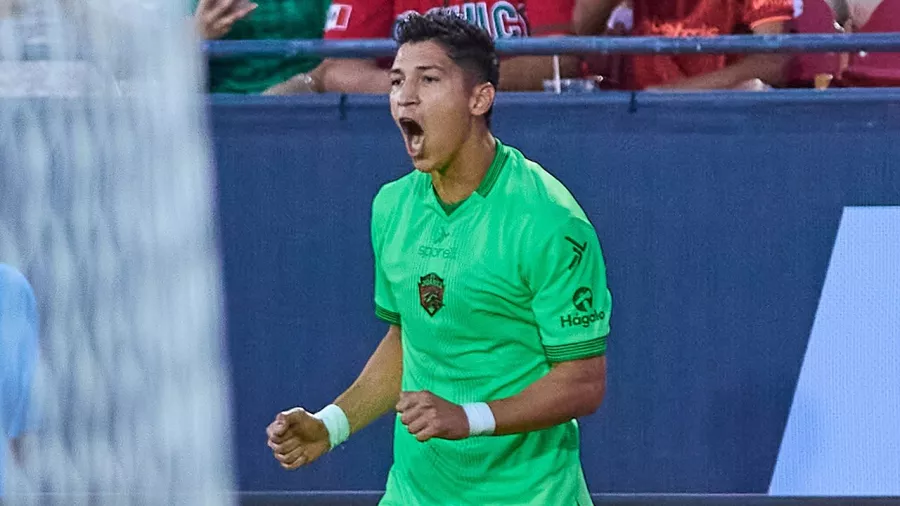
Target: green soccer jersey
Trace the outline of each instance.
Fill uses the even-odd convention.
[[[416,171],[383,187],[373,202],[372,235],[376,267],[375,300],[377,317],[401,326],[403,357],[402,387],[404,391],[427,390],[454,403],[486,402],[515,395],[549,372],[552,363],[604,355],[611,303],[599,241],[590,221],[567,189],[541,167],[498,140],[496,156],[478,190],[457,207],[443,205],[434,191],[430,176]],[[458,441],[435,439],[420,444],[397,417],[394,434],[394,460],[382,505],[591,505],[580,462],[578,425],[574,420],[545,430],[505,436],[474,437]]]

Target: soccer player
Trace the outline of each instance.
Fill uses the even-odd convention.
[[[491,135],[490,118],[497,86],[498,60],[489,34],[455,15],[435,14],[409,16],[398,28],[399,49],[391,71],[391,110],[416,170],[381,189],[373,202],[372,239],[375,255],[375,312],[390,328],[356,381],[330,405],[313,415],[298,407],[278,414],[267,429],[268,443],[283,468],[295,469],[311,462],[395,407],[394,460],[381,505],[524,505],[591,505],[580,462],[577,419],[599,408],[605,393],[606,362],[605,355],[611,303],[599,241],[591,223],[568,190],[544,169]]]
[[[0,438],[3,442],[0,446],[0,498],[3,494],[5,460],[7,443],[15,458],[21,457],[20,443],[21,437],[27,428],[31,388],[37,357],[37,322],[35,298],[31,287],[22,274],[8,265],[0,264]]]

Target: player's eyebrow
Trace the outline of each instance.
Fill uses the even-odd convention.
[[[445,71],[444,67],[437,64],[433,64],[429,65],[419,65],[415,67],[415,70],[422,72],[433,70],[441,72]],[[399,68],[390,68],[390,74],[402,75],[405,73]]]

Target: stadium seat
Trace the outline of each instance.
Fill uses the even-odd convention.
[[[817,75],[830,75],[836,79],[840,76],[841,58],[840,53],[811,53],[794,56],[789,73],[789,85],[795,87],[810,87],[814,85]],[[804,0],[802,14],[794,20],[794,31],[798,33],[813,34],[821,33],[828,34],[837,33],[834,14],[831,8],[825,0]]]
[[[848,67],[842,75],[843,86],[862,87],[893,86],[900,86],[900,53],[855,53],[850,56]],[[866,24],[856,29],[857,33],[875,33],[900,32],[900,0],[883,0],[881,4],[877,7]]]

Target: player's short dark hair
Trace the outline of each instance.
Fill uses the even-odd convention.
[[[434,11],[423,15],[414,13],[407,16],[398,23],[395,33],[395,40],[400,45],[411,43],[430,41],[436,42],[445,48],[449,58],[471,75],[479,83],[491,83],[496,89],[499,81],[499,61],[493,40],[487,31],[451,12]],[[489,125],[492,108],[484,115]]]

